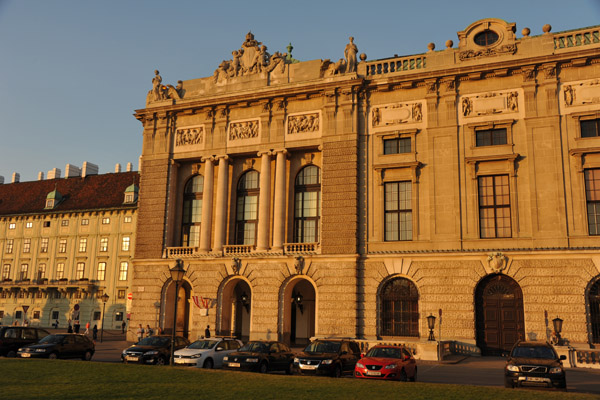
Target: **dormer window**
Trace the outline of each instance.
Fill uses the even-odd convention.
[[[477,45],[484,46],[489,46],[497,42],[499,38],[499,35],[495,32],[491,30],[485,30],[475,35],[474,40]]]
[[[56,188],[51,192],[47,194],[46,203],[45,209],[52,209],[56,207],[63,199],[62,195],[60,194]]]
[[[139,189],[138,188],[135,184],[131,185],[125,189],[124,196],[124,203],[127,204],[131,204],[137,202]]]
[[[55,199],[48,199],[46,200],[46,204],[45,208],[47,209],[50,209],[55,207],[56,201]]]
[[[135,198],[133,193],[126,193],[125,196],[125,203],[133,203]]]

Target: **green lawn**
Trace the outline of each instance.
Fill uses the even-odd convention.
[[[184,369],[180,368],[55,360],[25,360],[0,358],[0,398],[13,400],[22,399],[127,399],[138,398],[146,400],[153,399],[301,399],[398,399],[529,399],[592,399],[596,396],[550,391],[513,390],[501,388],[415,383],[364,381],[353,379],[335,379],[324,377],[307,377],[248,373],[216,370]]]

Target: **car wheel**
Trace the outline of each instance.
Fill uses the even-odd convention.
[[[335,378],[340,378],[342,374],[341,368],[338,364],[334,369],[333,376]]]
[[[214,367],[214,363],[212,359],[208,359],[204,361],[203,368],[210,369],[212,369]]]
[[[514,385],[512,380],[508,379],[505,378],[505,388],[514,388]]]
[[[15,356],[17,355],[15,351],[8,351],[6,355],[6,357],[11,358],[17,357]]]
[[[414,382],[417,380],[417,367],[415,367],[413,376],[409,379],[409,381]]]
[[[268,371],[268,364],[266,362],[262,362],[259,367],[259,372],[262,373],[267,373]]]
[[[166,365],[166,359],[163,357],[161,356],[157,358],[155,364],[158,365]]]
[[[91,360],[93,355],[91,351],[86,351],[84,355],[83,354],[82,358],[84,361],[89,361]]]
[[[400,375],[399,380],[403,382],[406,382],[408,379],[406,372],[403,368],[400,373]]]
[[[48,358],[51,359],[56,359],[58,358],[58,354],[56,353],[51,353]]]
[[[293,363],[289,363],[289,364],[285,372],[288,375],[292,375],[293,373]]]

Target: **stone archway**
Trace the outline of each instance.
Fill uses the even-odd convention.
[[[177,299],[178,303],[177,306],[176,329],[175,328],[176,334],[187,338],[189,336],[190,316],[190,300],[191,286],[187,281],[185,281],[179,285]],[[162,302],[163,308],[162,319],[161,324],[163,333],[167,334],[171,334],[173,330],[173,318],[175,295],[175,285],[172,281],[168,281],[165,285]]]
[[[234,278],[225,284],[221,293],[220,303],[221,307],[220,317],[217,328],[217,335],[228,336],[233,336],[245,342],[249,340],[251,329],[251,321],[252,291],[248,283],[244,279],[238,278]]]
[[[477,286],[475,293],[476,317],[476,336],[477,344],[483,355],[500,355],[510,351],[513,345],[519,340],[525,340],[523,301],[523,295],[519,284],[513,279],[505,275],[499,274],[485,277]]]
[[[316,290],[314,284],[308,280],[303,278],[299,278],[291,281],[286,285],[280,298],[282,312],[282,323],[280,326],[280,340],[290,345],[304,345],[309,343],[311,337],[315,336],[316,328]]]

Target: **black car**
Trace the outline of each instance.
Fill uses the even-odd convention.
[[[251,341],[244,345],[239,350],[228,355],[223,358],[223,367],[228,369],[252,371],[257,371],[263,373],[271,371],[283,371],[290,375],[293,371],[293,363],[294,355],[288,346],[282,343],[274,341]]]
[[[64,358],[80,358],[86,361],[90,361],[95,352],[95,345],[87,336],[80,334],[67,334],[54,334],[46,336],[37,343],[25,347],[19,348],[18,355],[23,358],[47,358],[51,359]]]
[[[49,332],[43,329],[35,327],[11,326],[0,326],[0,356],[15,357],[19,348],[30,344],[36,343],[41,339],[49,335]]]
[[[134,363],[147,364],[164,365],[169,363],[171,352],[171,345],[172,337],[169,335],[158,335],[145,338],[137,343],[124,350],[121,355],[121,360],[125,363]],[[189,340],[180,336],[176,336],[174,349],[177,350],[185,347],[190,344]]]
[[[335,377],[339,377],[344,374],[349,373],[353,373],[357,362],[361,357],[360,347],[355,341],[344,339],[321,339],[311,342],[294,360],[294,368],[303,374],[308,374],[329,375]]]
[[[565,371],[561,362],[567,358],[564,355],[559,357],[551,344],[540,342],[517,342],[513,347],[507,361],[505,368],[505,387],[513,388],[523,386],[552,387],[566,390],[566,378]]]

